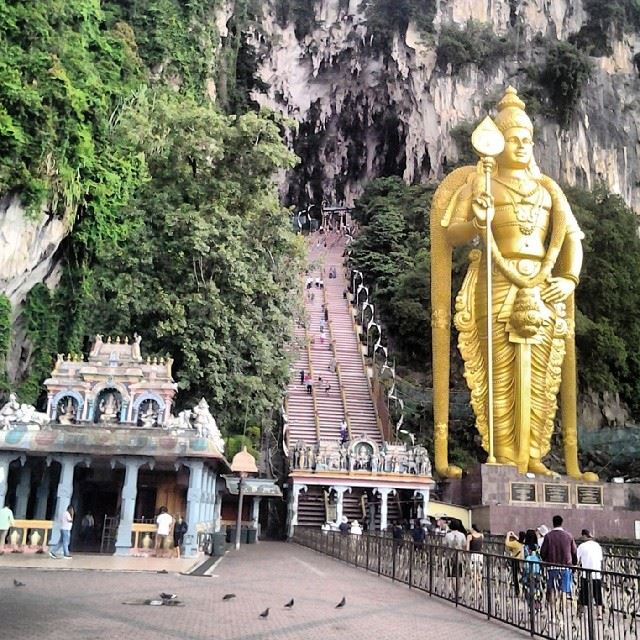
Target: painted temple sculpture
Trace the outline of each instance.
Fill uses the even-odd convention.
[[[567,473],[574,478],[597,481],[595,474],[580,472],[577,459],[576,364],[574,337],[574,289],[578,283],[582,262],[582,233],[562,191],[552,179],[540,173],[533,156],[533,126],[516,91],[510,86],[499,103],[494,121],[487,117],[474,133],[471,141],[480,158],[478,165],[458,168],[445,178],[434,195],[431,212],[432,274],[432,327],[434,383],[435,463],[439,475],[458,477],[462,470],[449,464],[447,448],[450,355],[451,259],[453,247],[479,241],[482,248],[470,251],[470,265],[455,304],[455,325],[459,332],[458,345],[465,364],[465,377],[471,392],[471,402],[488,461],[515,466],[523,473],[553,475],[543,461],[548,452],[558,405],[558,390],[561,396],[561,416]]]
[[[220,525],[220,492],[224,490],[224,482],[218,475],[230,471],[224,456],[224,442],[206,401],[202,399],[197,405],[174,416],[172,410],[177,388],[171,373],[172,359],[143,358],[140,350],[141,336],[104,341],[98,334],[86,361],[75,355],[59,355],[50,378],[45,381],[47,396],[47,413],[39,413],[32,405],[21,404],[14,393],[0,410],[0,504],[11,501],[17,519],[57,520],[60,513],[72,503],[78,514],[92,512],[97,524],[109,520],[115,522],[110,551],[120,554],[131,554],[137,541],[136,522],[153,521],[159,507],[166,506],[171,513],[183,515],[189,527],[183,551],[189,557],[197,552],[197,533],[217,530]]]

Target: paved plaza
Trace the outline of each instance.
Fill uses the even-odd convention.
[[[134,558],[117,563],[109,570],[107,559],[79,555],[70,561],[42,558],[24,560],[17,555],[0,557],[0,617],[3,637],[17,639],[84,640],[151,640],[172,639],[267,640],[274,639],[309,640],[371,640],[396,640],[403,637],[491,640],[529,637],[520,632],[401,585],[351,567],[294,544],[265,542],[242,547],[239,552],[230,552],[212,568],[212,577],[197,577],[180,574],[185,568],[184,560],[172,567],[170,561]],[[122,602],[155,597],[162,591],[176,593],[186,606],[180,607],[123,605]],[[343,609],[334,608],[344,595],[348,601]],[[268,619],[261,619],[258,614],[269,606],[270,612]],[[293,597],[296,603],[290,611],[282,606]],[[221,600],[225,593],[235,593],[237,597],[227,601]],[[25,582],[25,587],[14,587],[13,579]],[[166,574],[157,573],[168,565],[171,570]]]

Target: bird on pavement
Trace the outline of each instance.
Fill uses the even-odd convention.
[[[289,602],[284,605],[285,608],[287,608],[291,609],[294,605],[294,598],[292,598]]]
[[[263,611],[263,612],[259,614],[261,618],[265,619],[268,617],[270,608],[268,608]]]
[[[14,579],[13,582],[15,587],[22,587],[26,586],[25,583],[21,582],[16,579]]]
[[[346,602],[346,597],[343,597],[341,601],[334,607],[337,608],[342,608],[345,606]]]
[[[232,599],[236,597],[236,594],[232,593],[227,593],[229,594],[225,594],[222,599],[224,600],[228,600]]]

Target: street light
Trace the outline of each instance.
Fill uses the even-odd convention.
[[[240,546],[242,508],[243,504],[243,480],[249,473],[257,473],[258,471],[254,457],[248,451],[245,445],[242,451],[236,454],[233,459],[231,465],[231,469],[233,473],[239,474],[239,499],[236,525],[235,548],[237,551]]]

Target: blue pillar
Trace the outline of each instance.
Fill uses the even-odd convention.
[[[134,517],[137,494],[137,487],[138,469],[147,461],[137,458],[128,458],[124,461],[125,467],[125,476],[121,496],[121,503],[120,520],[115,547],[115,555],[128,556],[132,545],[131,541],[132,527]]]
[[[197,526],[200,520],[200,514],[202,499],[202,486],[204,466],[204,462],[200,460],[195,461],[190,461],[183,463],[190,469],[189,486],[187,497],[186,521],[188,526],[188,531],[184,538],[183,550],[182,554],[184,558],[196,556],[198,551],[197,544]]]
[[[60,535],[60,520],[63,514],[71,503],[73,488],[73,482],[75,466],[79,460],[75,456],[63,455],[56,459],[61,465],[61,470],[58,484],[56,505],[54,516],[53,529],[49,542],[53,541],[57,542]]]
[[[27,514],[27,510],[31,489],[31,467],[25,462],[21,469],[19,483],[16,492],[16,506],[14,515],[16,519],[25,519]]]
[[[47,510],[50,487],[50,468],[46,466],[41,483],[38,487],[36,494],[35,519],[45,519]]]

